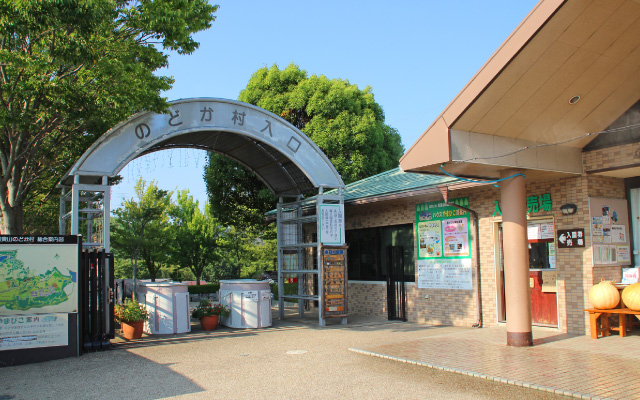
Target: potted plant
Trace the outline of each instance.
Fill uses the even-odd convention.
[[[133,297],[130,299],[125,299],[125,303],[114,306],[114,315],[116,320],[121,323],[122,331],[124,338],[129,340],[141,338],[145,321],[149,318],[149,313],[145,306],[141,304]]]
[[[192,317],[200,320],[201,326],[204,331],[208,331],[215,330],[218,325],[220,316],[228,316],[230,312],[229,308],[220,304],[214,304],[212,305],[210,301],[206,299],[202,299],[197,307],[192,312]]]

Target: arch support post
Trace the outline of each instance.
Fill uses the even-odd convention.
[[[60,225],[59,230],[60,234],[83,235],[83,248],[104,248],[105,252],[110,252],[110,187],[108,183],[108,177],[103,177],[102,184],[80,184],[77,175],[71,187],[63,187],[60,202]]]
[[[504,256],[505,294],[507,329],[507,345],[517,347],[533,346],[531,315],[531,300],[530,296],[526,208],[526,193],[524,176],[516,176],[500,183],[501,205],[503,217]],[[502,171],[501,179],[522,172],[515,170]]]

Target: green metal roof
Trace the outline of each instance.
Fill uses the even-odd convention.
[[[398,167],[391,170],[352,183],[346,186],[343,192],[345,203],[356,201],[363,199],[396,194],[438,186],[448,183],[459,182],[460,180],[452,177],[436,175],[413,173],[404,172]]]
[[[347,204],[351,202],[356,202],[361,200],[410,192],[429,188],[444,184],[461,182],[461,180],[453,177],[427,174],[404,172],[398,167],[391,170],[348,184],[343,190],[344,202]],[[314,196],[304,200],[303,207],[315,207]],[[269,219],[275,217],[276,210],[271,210],[264,215]],[[325,194],[336,194],[337,190],[333,189],[325,192]]]

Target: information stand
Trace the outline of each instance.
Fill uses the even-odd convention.
[[[321,300],[322,318],[341,318],[341,323],[346,325],[348,313],[348,291],[347,284],[348,280],[347,257],[347,250],[348,246],[330,246],[322,245],[322,251],[321,273],[322,279],[322,296]]]

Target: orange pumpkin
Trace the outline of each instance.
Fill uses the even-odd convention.
[[[611,309],[616,307],[620,301],[620,294],[617,288],[609,281],[603,281],[593,286],[589,291],[589,300],[593,307],[599,309]]]
[[[632,309],[630,310],[640,311],[640,283],[635,283],[628,286],[623,290],[622,295],[622,299],[627,308]]]

